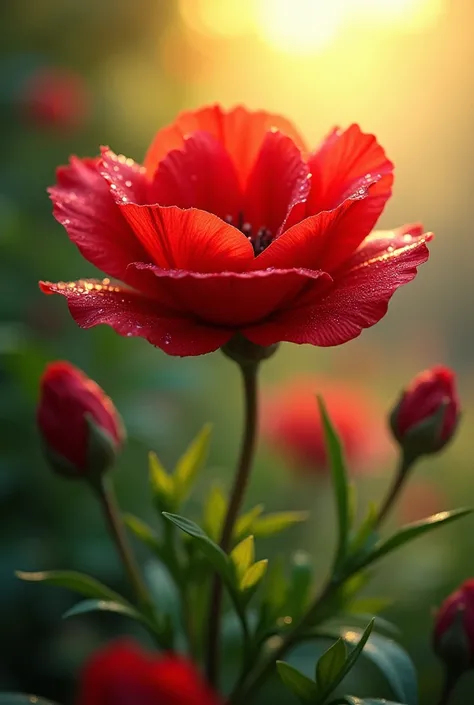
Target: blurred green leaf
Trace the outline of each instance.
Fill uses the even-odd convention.
[[[347,656],[346,644],[343,639],[338,639],[319,659],[316,666],[316,681],[319,689],[324,692],[330,692],[334,689],[332,684],[340,682],[339,677],[344,668]]]
[[[336,700],[331,702],[330,705],[404,705],[401,703],[397,703],[383,699],[363,698],[363,699],[353,696],[344,696],[344,698]]]
[[[220,537],[228,504],[227,499],[219,485],[215,484],[211,488],[204,507],[204,514],[203,521],[205,531],[213,541],[218,542]]]
[[[266,576],[262,598],[261,607],[261,620],[265,626],[271,624],[279,617],[287,601],[287,582],[284,571],[282,558],[278,557],[271,562]]]
[[[312,594],[313,578],[313,568],[309,554],[304,551],[297,551],[292,557],[292,562],[290,578],[287,594],[286,609],[287,613],[296,619],[302,615],[306,610]]]
[[[187,518],[174,514],[163,512],[163,516],[193,538],[209,561],[228,586],[234,587],[233,573],[227,556],[217,544],[213,542],[205,532],[196,524]]]
[[[265,515],[254,520],[252,524],[252,532],[256,538],[266,538],[277,534],[298,523],[306,521],[309,517],[309,513],[305,511],[288,511],[286,512],[274,513]]]
[[[240,590],[244,592],[256,588],[264,576],[267,569],[268,563],[268,559],[263,559],[251,565],[245,573],[240,582]]]
[[[93,599],[89,599],[78,603],[66,612],[63,616],[64,619],[74,616],[98,611],[115,613],[120,615],[129,617],[137,621],[143,622],[144,620],[143,616],[135,609],[130,605],[126,605],[122,603],[110,601]]]
[[[212,424],[206,424],[189,446],[184,454],[177,463],[174,475],[176,490],[176,495],[179,502],[185,501],[199,473],[203,468],[208,457]]]
[[[164,559],[164,552],[162,544],[156,532],[148,525],[139,518],[131,514],[124,514],[123,518],[126,525],[136,538],[140,540],[144,544],[158,557],[162,560]]]
[[[466,516],[474,511],[470,508],[464,508],[456,510],[441,512],[434,515],[428,518],[408,525],[403,527],[388,539],[381,541],[375,545],[374,549],[363,561],[361,567],[365,567],[410,541],[441,526]]]
[[[149,475],[151,488],[154,501],[159,510],[165,510],[172,511],[176,509],[178,505],[177,500],[177,493],[174,478],[167,472],[154,452],[149,452]]]
[[[338,520],[338,544],[334,566],[336,571],[347,555],[349,532],[350,528],[349,519],[349,493],[346,469],[342,451],[342,447],[338,436],[329,418],[323,399],[318,396],[318,402],[324,431],[327,450],[331,468],[333,485],[335,494]]]
[[[394,695],[407,705],[417,705],[418,701],[417,676],[414,666],[407,652],[396,642],[379,634],[373,634],[364,649],[363,656],[369,659],[385,677]],[[340,632],[341,637],[345,640],[347,644],[358,645],[362,636],[362,631],[353,629]]]
[[[254,543],[254,536],[249,536],[238,544],[230,553],[230,559],[235,569],[238,584],[240,585],[243,577],[254,561],[255,556]]]
[[[53,702],[36,696],[16,693],[0,693],[0,705],[55,705]]]
[[[233,537],[235,541],[240,541],[246,534],[251,533],[254,522],[262,513],[264,509],[264,504],[258,504],[250,510],[239,517],[235,525]]]
[[[298,698],[301,702],[314,702],[318,692],[317,684],[288,663],[281,661],[277,661],[276,664],[278,673],[285,687]]]
[[[16,571],[16,576],[22,580],[32,582],[40,582],[56,586],[65,588],[91,598],[95,598],[117,602],[127,605],[129,604],[126,599],[97,580],[87,575],[73,571],[63,571],[57,570],[53,571],[30,572]]]
[[[366,515],[352,538],[350,548],[351,553],[356,553],[360,551],[369,543],[369,539],[371,539],[370,544],[374,544],[378,537],[373,531],[374,526],[378,515],[378,505],[374,502],[370,502],[368,508]]]

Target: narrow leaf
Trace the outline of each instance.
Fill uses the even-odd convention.
[[[318,402],[324,431],[327,450],[330,463],[336,502],[338,522],[338,545],[336,555],[335,566],[339,566],[347,554],[349,530],[350,530],[349,517],[349,494],[347,476],[341,443],[328,415],[323,399],[318,396]]]
[[[149,476],[153,497],[159,509],[174,510],[177,506],[176,491],[174,478],[168,473],[154,452],[149,452]]]
[[[15,693],[2,692],[4,693],[0,693],[0,705],[55,705],[53,702],[39,697],[38,696]]]
[[[282,612],[287,600],[287,582],[285,576],[282,559],[279,557],[272,561],[265,580],[262,598],[261,614],[261,618],[264,625],[272,624],[278,617],[282,616]]]
[[[240,584],[240,591],[247,591],[257,587],[259,583],[262,579],[267,569],[268,563],[268,559],[264,559],[257,562],[250,566],[242,578]]]
[[[347,654],[346,651],[346,645],[343,639],[338,639],[319,659],[316,666],[316,681],[320,689],[324,692],[330,692],[333,690],[332,683],[339,682],[337,679],[344,668]]]
[[[230,558],[235,569],[237,579],[237,583],[240,583],[243,577],[254,561],[255,556],[254,547],[254,536],[249,536],[237,545],[230,553]]]
[[[174,475],[178,497],[180,502],[184,501],[187,497],[199,473],[203,468],[206,462],[208,456],[212,426],[211,424],[206,424],[189,446],[184,454],[180,459],[177,464]]]
[[[364,567],[372,563],[410,541],[441,526],[466,516],[474,511],[470,508],[463,508],[455,510],[442,512],[433,515],[425,520],[418,521],[403,527],[388,539],[380,542],[375,546],[373,551],[366,557],[362,564]]]
[[[63,619],[79,615],[98,611],[115,613],[120,615],[129,617],[137,621],[143,622],[144,620],[143,616],[135,609],[131,606],[116,602],[103,600],[89,599],[76,604],[63,615]]]
[[[213,541],[218,542],[220,537],[228,504],[227,499],[219,485],[215,484],[211,489],[205,504],[203,522],[205,531]]]
[[[305,511],[290,511],[284,512],[268,514],[258,518],[253,522],[252,531],[255,537],[262,538],[266,538],[279,533],[296,524],[304,522],[308,519],[309,513]]]
[[[125,514],[123,518],[126,525],[136,538],[146,545],[157,557],[163,560],[164,552],[162,544],[158,536],[154,530],[139,518],[131,514]]]
[[[313,568],[310,556],[304,551],[297,551],[292,557],[292,563],[290,581],[287,595],[286,610],[295,620],[305,612],[311,597],[313,581]]]
[[[230,587],[234,585],[230,564],[227,556],[217,544],[213,542],[205,532],[196,524],[187,518],[174,514],[163,512],[163,516],[192,537],[218,573]]]
[[[400,703],[396,703],[392,701],[388,701],[384,699],[380,699],[366,698],[362,699],[358,697],[352,696],[345,696],[344,698],[333,701],[329,705],[403,705]]]
[[[310,679],[288,663],[281,661],[277,661],[276,664],[279,676],[287,689],[303,702],[309,702],[314,701],[317,696],[318,690],[316,683]]]
[[[378,513],[378,505],[374,502],[370,502],[366,515],[362,521],[351,542],[350,549],[351,553],[356,553],[365,547],[371,537]],[[378,536],[374,534],[374,542]]]
[[[260,503],[244,514],[240,516],[235,525],[233,539],[238,542],[249,533],[253,533],[252,530],[254,522],[262,513],[264,509],[264,505]]]
[[[55,571],[29,572],[17,571],[16,576],[23,580],[33,582],[42,582],[48,584],[66,588],[90,598],[95,598],[117,602],[128,605],[128,603],[123,597],[100,582],[88,575],[73,571],[65,571],[57,570]]]

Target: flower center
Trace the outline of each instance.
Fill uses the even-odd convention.
[[[255,233],[251,223],[244,220],[244,214],[240,212],[236,223],[234,223],[234,219],[230,214],[224,218],[225,222],[239,229],[251,243],[256,257],[271,244],[273,237],[272,233],[267,227],[260,227]]]

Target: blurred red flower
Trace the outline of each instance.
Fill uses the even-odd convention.
[[[48,457],[57,471],[72,478],[88,474],[91,469],[98,462],[105,464],[120,448],[124,439],[124,431],[120,417],[112,401],[97,384],[76,367],[65,361],[58,361],[47,365],[41,379],[40,397],[37,413],[38,426],[43,438]],[[91,432],[88,421],[88,416],[101,431],[101,447],[91,443]]]
[[[460,414],[460,403],[456,388],[456,375],[451,369],[441,366],[436,366],[417,375],[401,396],[391,415],[391,426],[395,437],[402,446],[418,454],[438,452],[450,441],[454,434],[457,426]]]
[[[342,344],[377,322],[386,312],[389,300],[397,288],[413,279],[417,266],[428,259],[427,240],[419,224],[369,235],[391,193],[393,166],[373,135],[363,134],[357,125],[333,130],[315,152],[308,153],[300,136],[288,120],[263,112],[251,112],[240,106],[226,113],[218,105],[180,114],[175,123],[160,130],[150,146],[142,166],[104,147],[100,158],[86,159],[71,158],[70,165],[58,169],[56,186],[50,189],[55,215],[84,257],[108,275],[125,283],[126,287],[104,281],[42,282],[42,291],[66,296],[74,320],[84,329],[105,322],[122,335],[140,336],[172,355],[196,355],[210,352],[225,344],[238,332],[257,345],[268,346],[281,341],[327,346]]]
[[[147,653],[131,640],[122,640],[111,644],[94,654],[86,665],[80,681],[77,705],[218,705],[222,702],[206,685],[193,665],[184,659],[175,655]]]
[[[30,75],[21,88],[19,99],[19,105],[23,116],[30,123],[39,128],[61,129],[66,131],[80,129],[86,120],[89,112],[90,104],[90,97],[84,79],[77,73],[64,69],[42,67]]]
[[[459,674],[465,669],[474,667],[474,579],[471,578],[462,583],[459,588],[446,599],[438,610],[435,620],[433,639],[434,649],[438,656],[450,666]]]
[[[324,434],[315,396],[321,394],[325,402],[332,422],[340,435],[350,470],[357,473],[374,471],[376,463],[382,464],[391,450],[383,421],[383,413],[373,399],[363,390],[352,385],[311,377],[299,377],[267,393],[264,397],[261,416],[262,435],[272,447],[283,453],[292,463],[292,469],[303,476],[325,474],[328,470]]]

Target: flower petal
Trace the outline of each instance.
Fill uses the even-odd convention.
[[[153,266],[136,263],[137,269],[150,268],[157,278],[158,291],[175,303],[179,302],[181,314],[200,319],[207,324],[237,329],[262,320],[278,311],[283,305],[287,306],[308,287],[318,286],[320,290],[331,281],[330,276],[323,272],[299,269],[283,270],[268,270],[242,273],[226,272],[209,274],[161,269]]]
[[[171,150],[182,148],[185,137],[195,132],[204,131],[209,133],[219,140],[231,157],[239,175],[240,181],[244,185],[254,163],[266,133],[274,128],[289,136],[301,150],[306,151],[304,142],[290,121],[280,116],[261,111],[252,112],[240,105],[227,112],[218,105],[212,105],[196,111],[183,112],[177,118],[175,122],[160,130],[156,135],[146,155],[144,163],[148,173],[152,177],[160,163]]]
[[[223,219],[229,216],[236,222],[243,202],[237,175],[231,159],[221,143],[207,132],[198,132],[185,139],[182,149],[173,150],[160,162],[150,189],[150,202],[165,206],[177,206],[181,208],[189,208],[194,207],[215,214]]]
[[[290,217],[294,208],[305,201],[310,190],[310,178],[308,166],[302,157],[301,152],[292,139],[277,131],[272,131],[267,133],[249,177],[246,189],[243,211],[245,220],[252,225],[253,233],[257,233],[260,228],[268,228],[274,237],[278,234]]]
[[[315,298],[311,291],[300,299],[295,305],[263,325],[249,328],[243,331],[244,335],[256,344],[269,345],[282,340],[298,343],[307,343],[320,346],[332,346],[344,343],[358,336],[364,328],[372,326],[385,315],[389,301],[398,287],[407,283],[415,277],[417,267],[427,260],[429,253],[425,243],[431,239],[431,234],[420,235],[417,227],[408,226],[392,232],[375,233],[368,237],[348,262],[334,274],[334,285],[322,298],[317,291]]]
[[[137,275],[137,271],[127,270],[129,263],[135,261],[147,261],[149,258],[140,242],[136,237],[111,196],[108,186],[98,171],[99,159],[81,159],[72,156],[69,165],[60,167],[57,171],[57,184],[48,190],[54,205],[53,215],[66,229],[69,236],[86,259],[110,276],[120,279],[132,286],[144,290],[155,283],[150,277]],[[131,168],[127,175],[139,189],[144,177],[137,169]],[[117,162],[123,170],[127,165],[121,162]]]
[[[159,300],[116,286],[110,286],[108,280],[104,282],[93,280],[80,280],[76,282],[41,282],[40,287],[44,293],[50,294],[57,293],[66,297],[71,315],[79,326],[86,329],[101,324],[110,325],[118,334],[129,337],[136,336],[144,338],[170,355],[185,356],[194,356],[211,352],[226,344],[233,334],[232,330],[203,325],[193,317],[183,317],[175,310],[169,308]]]

